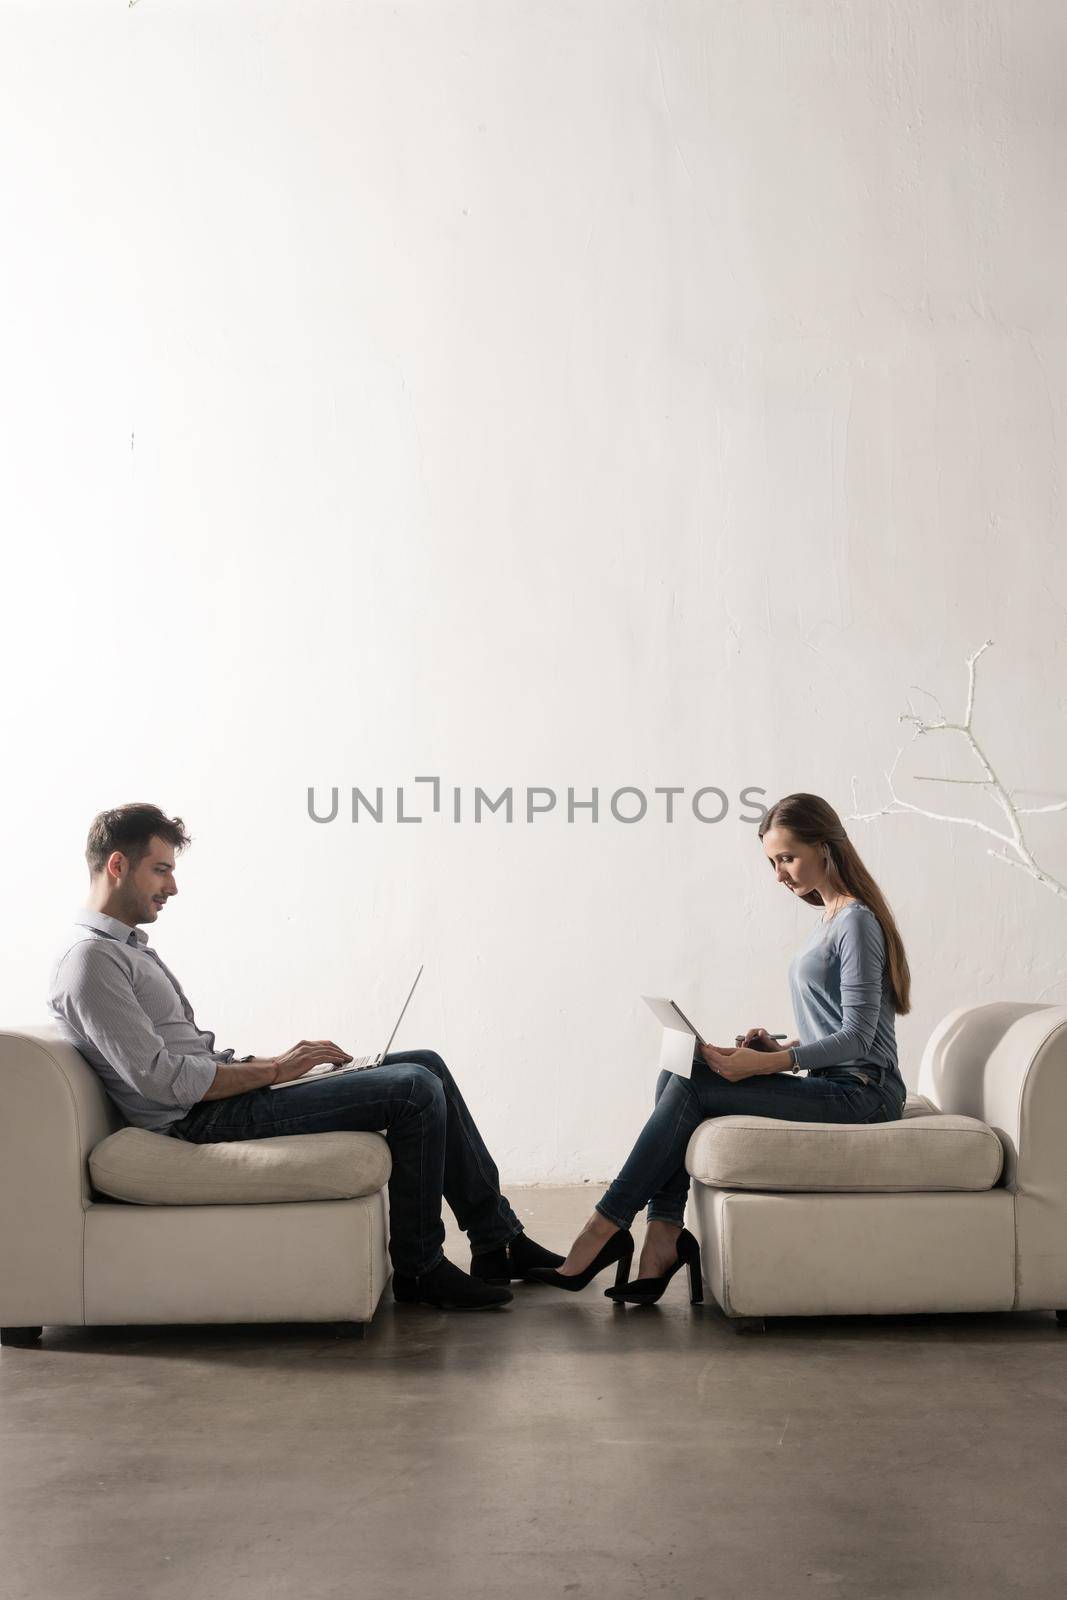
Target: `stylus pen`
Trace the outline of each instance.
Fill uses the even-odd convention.
[[[783,1033],[770,1035],[771,1038],[777,1041],[784,1041],[787,1037],[787,1035]],[[735,1035],[735,1041],[739,1044],[741,1043],[744,1037],[743,1035]]]

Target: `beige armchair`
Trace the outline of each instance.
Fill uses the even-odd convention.
[[[0,1032],[0,1090],[5,1113],[0,1128],[0,1339],[5,1344],[33,1344],[47,1325],[273,1322],[331,1322],[358,1337],[372,1316],[388,1280],[386,1187],[390,1170],[389,1146],[377,1133],[330,1133],[200,1146],[125,1125],[89,1064],[47,1024]]]
[[[866,1125],[810,1124],[749,1117],[719,1117],[696,1129],[687,1152],[694,1231],[699,1235],[706,1289],[740,1331],[762,1331],[769,1316],[1054,1310],[1062,1326],[1067,1320],[1067,1007],[1021,1002],[994,1002],[953,1011],[935,1028],[922,1057],[917,1094],[909,1095],[902,1121]]]

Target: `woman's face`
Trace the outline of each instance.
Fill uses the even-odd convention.
[[[784,885],[793,895],[809,893],[813,890],[821,890],[826,874],[826,866],[823,845],[807,844],[799,840],[784,828],[772,827],[764,834],[762,842],[765,853],[773,868],[779,883]]]

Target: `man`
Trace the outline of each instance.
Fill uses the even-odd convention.
[[[86,1058],[129,1123],[202,1144],[300,1133],[383,1130],[394,1162],[389,1187],[394,1299],[452,1310],[483,1310],[512,1300],[508,1283],[539,1266],[561,1265],[563,1259],[530,1240],[500,1189],[497,1169],[445,1062],[431,1050],[395,1053],[365,1072],[323,1077],[278,1094],[269,1086],[298,1079],[319,1063],[346,1064],[352,1056],[330,1040],[302,1041],[278,1056],[234,1058],[234,1050],[215,1050],[215,1035],[199,1029],[180,983],[150,946],[139,925],[154,922],[177,890],[174,855],[190,843],[182,820],[145,803],[99,813],[90,827],[86,852],[91,881],[88,901],[61,947],[50,984],[49,1009],[65,1036]],[[471,1274],[467,1275],[443,1256],[442,1198],[446,1199],[472,1243]]]

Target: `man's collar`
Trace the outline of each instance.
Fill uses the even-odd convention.
[[[148,944],[148,936],[139,928],[132,928],[120,920],[105,914],[86,908],[80,908],[74,919],[76,924],[92,928],[127,945],[132,938],[143,946]]]

